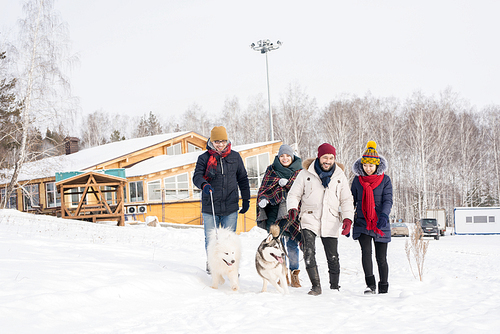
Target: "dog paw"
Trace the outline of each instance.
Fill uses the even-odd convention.
[[[239,290],[239,286],[233,286],[231,287],[233,291],[235,291]]]

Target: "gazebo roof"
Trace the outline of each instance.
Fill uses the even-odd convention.
[[[62,185],[80,185],[87,182],[92,175],[97,183],[117,183],[126,184],[127,180],[124,178],[111,175],[107,174],[97,171],[90,171],[85,173],[76,175],[72,177],[62,180],[56,183],[56,187],[59,189]]]

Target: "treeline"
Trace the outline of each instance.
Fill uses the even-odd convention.
[[[422,216],[427,208],[445,208],[450,219],[456,206],[500,206],[500,106],[491,106],[478,110],[449,90],[436,97],[416,92],[407,99],[349,96],[333,97],[329,105],[321,106],[298,85],[290,85],[272,107],[274,138],[295,147],[301,158],[315,157],[317,146],[326,141],[337,147],[337,161],[345,165],[348,176],[352,178],[351,166],[361,155],[368,140],[375,140],[378,144],[377,151],[387,158],[394,189],[393,217],[411,222]],[[20,38],[16,46],[6,43],[0,44],[0,168],[13,171],[5,197],[19,185],[16,178],[24,163],[52,155],[62,154],[65,136],[79,137],[82,149],[115,141],[178,131],[193,131],[208,137],[212,126],[224,124],[234,145],[270,141],[269,116],[266,97],[257,95],[244,107],[237,97],[227,99],[219,112],[210,114],[195,103],[177,117],[163,118],[161,110],[147,111],[140,117],[110,114],[103,110],[93,112],[77,119],[78,101],[71,95],[69,81],[64,70],[65,65],[77,61],[68,52],[69,44],[67,27],[54,9],[52,0],[42,1],[29,0],[24,7],[25,16],[20,22]]]

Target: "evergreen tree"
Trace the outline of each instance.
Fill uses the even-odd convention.
[[[121,141],[126,139],[125,136],[123,136],[121,135],[119,130],[114,130],[111,135],[110,138],[110,142],[114,142]]]

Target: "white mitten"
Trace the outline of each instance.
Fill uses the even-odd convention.
[[[259,201],[259,207],[264,208],[266,207],[269,202],[267,199],[261,199],[263,200]]]
[[[279,181],[279,185],[282,187],[286,186],[287,182],[288,184],[288,179],[284,178],[281,178]]]

